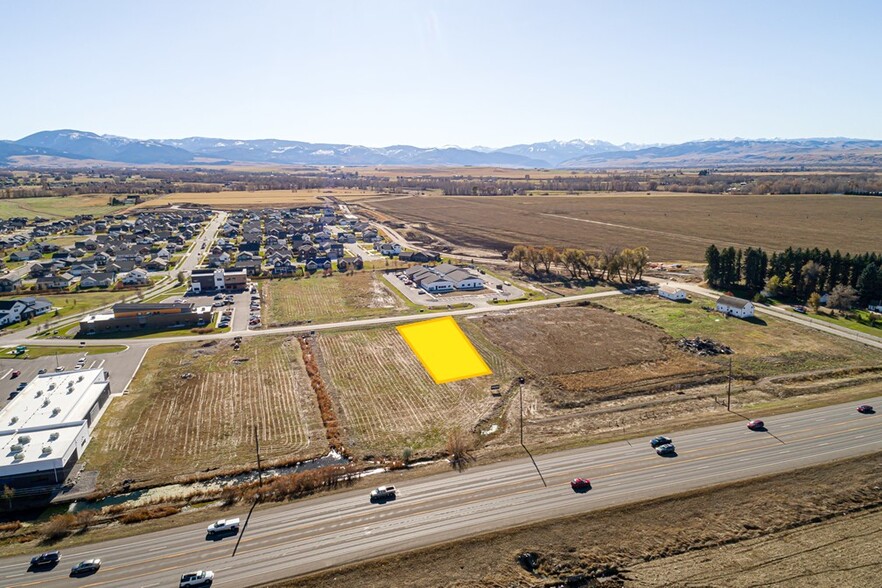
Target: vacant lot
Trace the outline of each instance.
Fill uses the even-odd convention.
[[[701,307],[712,304],[711,300],[696,296],[694,301],[685,304],[666,301],[654,296],[621,296],[606,299],[598,304],[647,321],[658,326],[675,339],[698,336],[711,338],[733,348],[732,362],[737,376],[755,378],[825,369],[877,365],[882,358],[882,353],[867,346],[764,315],[753,321],[727,318],[716,312],[709,312]],[[720,355],[715,361],[725,363],[729,358]]]
[[[228,342],[169,344],[151,348],[127,394],[114,400],[96,429],[94,438],[85,454],[87,469],[99,471],[99,487],[106,488],[125,479],[154,483],[172,481],[175,477],[216,469],[246,467],[254,462],[254,425],[259,427],[262,458],[269,461],[278,458],[293,459],[324,454],[328,450],[315,397],[310,387],[296,342],[274,337],[248,339],[237,352]]]
[[[305,190],[298,190],[226,191],[206,192],[174,193],[151,199],[137,207],[153,207],[189,203],[210,206],[214,208],[229,209],[267,207],[287,207],[300,206],[325,203],[323,198],[336,197],[349,201],[377,195],[373,192],[358,190],[331,189],[325,190]]]
[[[332,277],[322,277],[319,272],[309,278],[289,278],[263,281],[261,288],[265,323],[270,326],[297,324],[308,321],[319,322],[386,316],[402,313],[407,308],[384,284],[379,275],[368,271],[359,271],[350,276],[336,272]]]
[[[816,247],[858,252],[882,250],[882,233],[875,228],[882,225],[882,199],[873,197],[822,195],[776,196],[669,195],[624,194],[555,197],[482,197],[406,196],[372,201],[369,206],[408,223],[426,223],[426,232],[461,246],[478,247],[500,251],[519,243],[576,247],[597,250],[609,245],[628,247],[647,245],[654,260],[701,261],[708,245],[760,246],[769,250],[780,250],[790,246]]]
[[[493,371],[492,375],[439,385],[435,384],[394,327],[348,332],[321,334],[318,339],[319,358],[339,405],[341,419],[351,440],[349,449],[358,454],[385,455],[398,458],[405,447],[413,448],[415,455],[443,451],[448,431],[458,428],[470,431],[498,400],[490,395],[490,384],[504,383],[515,375],[504,360],[481,340],[471,339]]]
[[[276,588],[306,588],[332,585],[377,588],[389,586],[412,587],[464,587],[628,586],[636,588],[687,587],[836,586],[861,588],[878,585],[879,552],[882,547],[882,491],[878,483],[882,468],[882,456],[874,455],[793,472],[527,526],[450,543],[272,584]],[[517,556],[525,551],[539,554],[539,566],[532,575],[518,565]],[[579,574],[606,576],[604,583],[567,584],[566,579]],[[875,510],[863,513],[855,511],[872,506]]]
[[[86,214],[101,215],[120,212],[127,207],[107,205],[112,196],[100,194],[92,194],[62,197],[28,198],[7,199],[0,200],[0,218],[23,217],[31,218],[38,216],[49,218],[70,217],[79,214]]]

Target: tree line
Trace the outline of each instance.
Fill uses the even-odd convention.
[[[542,273],[550,275],[553,267],[563,266],[572,279],[601,279],[612,280],[615,276],[620,281],[640,280],[644,270],[649,261],[649,249],[644,246],[633,248],[604,247],[597,255],[591,254],[584,250],[575,248],[558,249],[552,246],[535,247],[528,245],[516,245],[508,254],[507,259],[518,263],[519,270],[523,273],[531,273],[538,276]]]
[[[724,289],[743,286],[753,294],[765,290],[771,295],[802,301],[810,300],[813,294],[829,293],[838,299],[845,297],[844,303],[839,306],[849,306],[848,301],[861,303],[865,305],[882,299],[882,256],[874,251],[855,255],[816,248],[788,248],[781,252],[775,252],[769,255],[760,248],[736,249],[732,247],[719,249],[712,243],[705,252],[705,278],[711,286]]]

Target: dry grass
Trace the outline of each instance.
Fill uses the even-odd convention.
[[[229,209],[267,207],[274,208],[289,207],[324,203],[323,198],[332,197],[348,200],[356,200],[377,195],[370,191],[340,189],[332,189],[314,190],[310,189],[298,190],[227,191],[213,192],[183,192],[169,194],[155,198],[141,204],[136,208],[155,207],[187,203],[210,206],[214,208]]]
[[[97,427],[93,440],[84,456],[88,468],[99,471],[99,489],[106,489],[125,479],[135,479],[139,484],[164,482],[231,466],[243,467],[254,462],[254,425],[259,426],[262,459],[309,457],[324,454],[328,449],[317,405],[296,343],[274,337],[248,339],[237,352],[229,343],[194,343],[161,345],[150,350],[128,393],[114,401]],[[194,377],[182,379],[188,373]]]
[[[261,288],[265,320],[269,326],[300,324],[309,320],[316,323],[352,319],[368,318],[400,314],[408,309],[384,284],[379,274],[368,271],[358,271],[350,275],[336,272],[330,277],[323,277],[317,273],[309,278],[290,278],[263,281]]]
[[[708,245],[760,246],[770,250],[781,250],[788,246],[819,247],[853,252],[882,251],[882,233],[874,229],[882,225],[882,199],[871,197],[834,195],[764,196],[678,195],[662,194],[596,194],[572,197],[484,197],[414,196],[373,201],[370,205],[383,213],[410,223],[428,223],[428,231],[458,245],[503,250],[519,243],[600,250],[605,244],[629,247],[646,245],[654,260],[701,261]]]
[[[414,456],[443,452],[449,431],[459,428],[471,430],[495,402],[488,389],[492,383],[509,381],[515,374],[498,353],[483,341],[473,338],[473,342],[493,371],[493,375],[439,385],[434,382],[397,332],[389,328],[322,334],[318,339],[319,359],[340,408],[340,416],[350,440],[350,451],[354,453],[399,457],[405,447],[412,448]]]

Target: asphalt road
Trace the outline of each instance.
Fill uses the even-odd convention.
[[[679,454],[666,459],[655,455],[646,438],[540,456],[536,460],[549,487],[545,487],[528,459],[521,459],[399,483],[400,498],[383,504],[370,504],[366,490],[346,492],[255,511],[234,557],[235,536],[212,542],[205,539],[205,523],[62,551],[62,564],[52,571],[34,573],[27,570],[28,557],[0,559],[0,583],[6,586],[174,586],[180,573],[198,569],[213,569],[216,574],[215,587],[247,586],[516,525],[662,496],[723,482],[741,480],[882,450],[882,415],[857,414],[853,403],[766,418],[767,432],[750,432],[743,421],[671,434]],[[70,565],[88,557],[102,557],[104,567],[94,576],[78,579],[67,578]],[[567,482],[575,476],[591,477],[593,489],[581,495],[572,491]],[[882,407],[882,396],[868,402]],[[244,509],[229,515],[245,517]]]

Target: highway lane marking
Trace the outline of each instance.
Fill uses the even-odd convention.
[[[170,559],[207,551],[215,547],[213,544],[212,546],[204,546],[193,549],[176,552],[148,559],[120,565],[107,567],[106,570],[116,570],[137,565]],[[264,534],[243,539],[241,543],[253,543],[259,541],[263,541],[270,540],[279,536],[291,533],[291,529],[287,528],[273,533]],[[853,431],[869,427],[862,426],[860,427],[854,427],[839,431],[830,430],[825,433],[796,441],[800,442],[805,442],[832,436],[844,434]],[[765,448],[762,446],[758,448],[748,448],[735,452],[696,457],[686,461],[687,464],[714,458],[724,458],[735,454]],[[623,474],[640,473],[661,467],[668,467],[667,463],[661,463],[656,465],[647,467],[633,471],[625,472],[617,472],[606,475],[608,477],[619,476]],[[523,494],[535,492],[536,488],[529,488],[504,495],[500,497],[510,501]],[[422,519],[441,512],[450,508],[447,506],[439,508],[422,511],[421,515]],[[479,503],[486,502],[486,497],[483,496],[464,503],[459,503],[461,512],[463,506],[468,506],[473,507]],[[388,517],[380,517],[392,519],[392,514],[399,514],[393,518],[396,521],[408,517],[407,513],[388,511]],[[369,529],[371,524],[375,526],[376,522],[359,525],[346,525],[353,530],[366,527]],[[214,561],[227,558],[227,554],[207,559],[202,561]],[[30,586],[45,583],[41,580],[21,585],[19,586]],[[303,532],[309,530],[309,525],[295,529],[299,532]],[[648,460],[624,460],[617,463],[630,463],[636,461],[650,461]],[[326,533],[321,537],[312,537],[313,541],[318,538],[325,539],[332,533]],[[88,586],[101,586],[109,582],[102,582],[100,583],[86,585]],[[243,553],[254,553],[264,548],[258,548]],[[682,456],[689,453],[696,453],[700,450],[697,449],[689,452],[683,452]],[[359,513],[359,517],[362,518],[367,514],[368,516],[373,513]],[[164,570],[155,570],[151,573],[158,571],[168,571],[176,568],[172,567]],[[813,430],[813,427],[804,429],[798,432]],[[786,460],[773,463],[785,463],[793,460]],[[131,578],[141,577],[148,574],[143,574],[139,576],[132,576]],[[871,427],[875,428],[876,422],[870,424]],[[617,464],[607,464],[606,467],[610,467]],[[743,469],[735,470],[735,472],[746,471]],[[628,490],[630,494],[635,490]],[[389,520],[389,524],[395,521]],[[743,459],[742,461],[748,461],[748,459]],[[868,444],[864,444],[857,447],[860,447]],[[774,444],[769,447],[776,447]],[[729,474],[733,471],[729,469]],[[704,466],[703,469],[710,466]],[[651,489],[657,487],[648,487]],[[664,486],[670,485],[666,483]],[[45,581],[52,581],[48,579]]]

